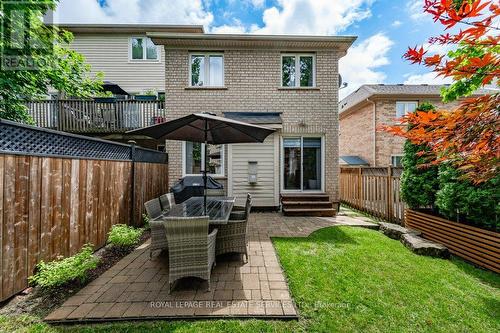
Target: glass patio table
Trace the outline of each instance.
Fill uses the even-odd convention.
[[[235,199],[234,197],[207,197],[207,214],[209,217],[209,224],[227,224],[231,212],[234,205]],[[204,216],[204,197],[192,197],[182,203],[176,204],[166,213],[162,216],[169,217],[195,217]]]

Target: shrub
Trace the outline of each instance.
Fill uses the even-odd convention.
[[[467,180],[460,177],[460,173],[455,169],[448,165],[440,165],[439,170],[439,189],[436,195],[436,205],[440,213],[450,220],[466,221],[477,225],[478,226],[496,230],[500,229],[498,219],[500,215],[500,176],[498,175],[487,182],[476,185]]]
[[[108,235],[108,244],[119,247],[130,247],[134,245],[139,241],[140,237],[143,232],[143,229],[136,229],[123,224],[117,224],[113,225]]]
[[[99,262],[99,259],[93,255],[93,248],[91,244],[85,244],[80,252],[70,257],[46,263],[42,260],[37,266],[37,272],[28,279],[31,284],[37,285],[45,289],[53,288],[74,280],[80,280],[81,283],[87,278],[87,271],[96,268]]]
[[[430,151],[425,145],[416,145],[407,140],[404,145],[404,154],[402,160],[403,168],[403,172],[401,176],[401,194],[402,198],[408,205],[411,209],[433,206],[435,199],[435,194],[438,189],[438,168],[435,166],[423,167],[419,166],[427,162],[425,157],[417,155],[420,151]],[[433,105],[429,103],[422,103],[417,109],[417,111],[427,111],[435,109]]]

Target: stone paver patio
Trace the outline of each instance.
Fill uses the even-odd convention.
[[[269,237],[305,237],[314,231],[328,226],[345,225],[372,227],[366,222],[346,216],[338,216],[334,218],[296,217],[285,217],[277,213],[252,213],[249,222],[249,255],[248,262],[243,262],[239,256],[222,256],[217,258],[217,265],[213,271],[211,279],[212,291],[206,291],[208,283],[195,279],[184,279],[179,281],[172,292],[168,295],[168,255],[162,254],[150,260],[149,255],[148,242],[142,245],[69,299],[59,308],[47,316],[45,320],[49,322],[91,322],[119,320],[178,318],[206,318],[239,317],[291,319],[297,318],[297,312],[292,300],[287,283],[272,243]]]

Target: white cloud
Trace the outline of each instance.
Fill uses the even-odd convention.
[[[265,0],[251,0],[252,5],[257,8],[262,8],[264,6],[265,2]]]
[[[408,74],[406,75],[407,77],[404,83],[407,84],[437,84],[435,85],[444,84],[450,84],[454,81],[450,77],[446,77],[446,78],[441,76],[437,77],[435,72],[429,72],[428,73],[422,74]]]
[[[377,33],[348,50],[347,55],[341,59],[339,64],[340,68],[340,72],[343,78],[344,82],[348,82],[348,87],[340,90],[340,97],[341,99],[357,89],[363,84],[374,84],[383,82],[386,78],[386,74],[384,72],[377,70],[380,66],[388,65],[390,62],[387,55],[394,42],[382,33]]]
[[[406,5],[406,9],[408,13],[412,19],[417,21],[420,20],[425,17],[429,15],[423,11],[423,7],[424,3],[422,0],[410,0]]]
[[[136,23],[179,24],[194,24],[203,25],[207,27],[213,22],[213,15],[205,9],[203,0],[192,0],[188,1],[180,0],[106,0],[107,6],[103,7],[99,6],[95,0],[61,0],[56,12],[55,18],[56,22],[63,23]]]
[[[230,25],[225,25],[214,27],[210,30],[210,33],[223,34],[241,34],[245,33],[247,29],[246,28],[242,23],[240,20],[234,19],[234,24]]]
[[[402,22],[398,20],[396,20],[390,25],[393,27],[398,27],[402,25]]]
[[[374,0],[361,0],[339,1],[332,2],[331,0],[278,0],[279,7],[274,6],[265,10],[263,14],[263,18],[264,26],[254,32],[260,34],[326,34],[330,35],[338,33],[357,21],[363,20],[371,15],[369,6]]]

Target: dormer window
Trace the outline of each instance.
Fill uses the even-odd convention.
[[[129,54],[130,54],[129,59],[133,61],[159,61],[159,53],[158,47],[154,44],[150,38],[144,37],[130,37]]]
[[[190,86],[195,87],[224,87],[224,58],[222,53],[194,53],[190,55]]]
[[[316,87],[315,77],[316,72],[315,65],[315,58],[314,54],[282,54],[282,87],[297,87],[295,88],[304,87]]]

